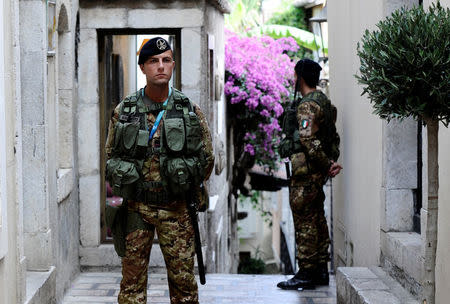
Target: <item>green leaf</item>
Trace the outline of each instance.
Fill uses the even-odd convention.
[[[275,39],[286,37],[290,37],[294,38],[299,45],[313,51],[315,51],[322,48],[321,44],[322,44],[320,37],[308,31],[300,29],[295,27],[282,25],[264,25],[255,27],[248,31],[246,35],[252,36],[256,36],[267,35]],[[327,54],[328,48],[326,41],[324,41],[324,50]]]

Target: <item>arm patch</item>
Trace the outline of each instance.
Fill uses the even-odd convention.
[[[300,124],[299,131],[300,137],[308,137],[312,136],[312,128],[313,118],[308,115],[300,115]]]

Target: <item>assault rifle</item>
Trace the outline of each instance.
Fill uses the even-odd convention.
[[[203,260],[201,244],[201,240],[199,230],[197,212],[198,212],[197,208],[198,204],[195,203],[194,197],[192,189],[189,193],[187,201],[187,207],[189,215],[191,219],[194,232],[195,251],[197,256],[198,268],[200,278],[200,282],[202,285],[206,285],[205,270]]]

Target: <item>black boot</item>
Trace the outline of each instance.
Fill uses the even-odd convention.
[[[329,284],[329,274],[328,270],[327,263],[322,263],[317,266],[317,267],[313,277],[313,283],[316,285],[324,285],[328,286]]]
[[[299,270],[295,275],[294,277],[286,281],[279,282],[276,287],[278,287],[285,290],[296,290],[300,288],[303,289],[315,289],[315,286],[313,280],[313,272],[306,270]]]

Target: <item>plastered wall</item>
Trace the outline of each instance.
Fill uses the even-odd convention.
[[[380,203],[382,180],[382,121],[372,114],[372,109],[366,98],[360,96],[362,90],[353,75],[358,72],[359,60],[356,54],[356,45],[366,28],[374,28],[374,24],[383,17],[383,4],[379,1],[367,1],[346,0],[344,1],[328,1],[329,43],[330,75],[330,89],[331,99],[338,109],[338,130],[341,136],[341,156],[339,160],[345,170],[333,181],[334,191],[334,236],[336,265],[340,267],[344,264],[348,266],[369,265],[378,264],[380,243]]]

